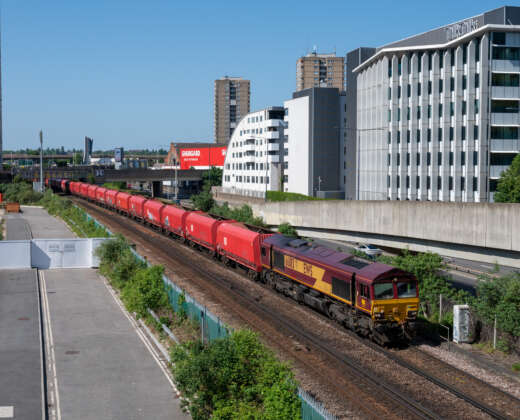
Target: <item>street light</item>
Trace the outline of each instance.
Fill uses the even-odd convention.
[[[40,192],[43,193],[44,191],[43,171],[43,133],[41,129],[39,134],[40,142]]]

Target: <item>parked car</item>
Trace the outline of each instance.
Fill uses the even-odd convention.
[[[376,257],[382,254],[382,250],[373,245],[369,244],[363,244],[357,247],[356,246],[356,250],[362,252],[368,256],[371,257]]]

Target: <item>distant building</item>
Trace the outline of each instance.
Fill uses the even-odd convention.
[[[216,143],[227,145],[238,123],[250,110],[250,81],[237,77],[226,77],[215,80],[214,95],[214,133]]]
[[[344,77],[345,67],[345,60],[343,56],[337,57],[335,53],[327,54],[319,54],[315,51],[307,55],[298,59],[296,69],[296,91],[317,87],[330,87],[339,89],[341,91],[345,90],[345,81]]]
[[[83,164],[90,164],[91,157],[93,148],[93,141],[90,137],[85,137],[85,143],[83,157]]]
[[[293,98],[284,102],[286,123],[283,154],[283,185],[284,191],[304,194],[310,196],[337,198],[344,198],[344,186],[347,182],[345,168],[345,159],[348,152],[345,143],[346,98],[344,92],[340,92],[338,88],[312,88],[293,93]]]
[[[223,174],[223,192],[247,196],[263,197],[266,191],[281,189],[281,182],[283,174],[281,150],[283,150],[284,126],[284,107],[270,107],[265,109],[247,114],[239,123],[229,143]]]
[[[345,173],[345,157],[347,153],[345,146],[344,128],[346,111],[344,93],[335,88],[312,88],[293,93],[293,98],[284,102],[284,107],[272,107],[249,114],[241,120],[229,143],[223,176],[222,192],[233,194],[256,197],[264,197],[266,191],[281,191],[299,193],[306,195],[340,199],[344,198]]]

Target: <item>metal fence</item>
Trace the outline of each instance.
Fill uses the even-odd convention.
[[[168,296],[169,302],[173,310],[178,314],[181,310],[190,319],[199,323],[201,327],[201,334],[203,341],[211,342],[216,339],[223,338],[229,335],[231,331],[219,318],[209,311],[167,277],[163,274],[163,280]],[[321,403],[317,401],[303,389],[299,388],[298,395],[301,401],[302,417],[303,420],[337,420],[337,418],[328,413]],[[99,226],[103,228],[111,235],[114,235],[107,227],[85,212],[88,219],[92,219]],[[141,261],[149,265],[150,263],[136,251],[132,248],[130,248],[134,256]]]

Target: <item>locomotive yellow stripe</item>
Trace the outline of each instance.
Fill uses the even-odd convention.
[[[313,288],[325,294],[331,294],[332,290],[332,285],[323,281],[323,278],[325,273],[324,269],[309,263],[303,261],[288,255],[284,255],[284,264],[286,268],[300,273],[305,276],[313,278],[316,281],[312,287]]]

